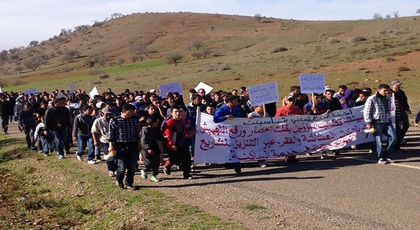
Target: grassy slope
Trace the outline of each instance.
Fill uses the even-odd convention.
[[[19,90],[35,88],[40,91],[61,88],[67,89],[70,82],[76,82],[76,87],[88,91],[95,85],[101,91],[111,86],[116,93],[128,88],[135,90],[156,88],[157,85],[180,81],[185,91],[203,81],[217,89],[229,89],[272,81],[278,81],[281,95],[287,94],[289,86],[299,83],[298,73],[325,73],[329,86],[336,87],[340,84],[348,84],[352,87],[376,87],[379,81],[388,83],[391,79],[398,78],[404,81],[404,88],[409,96],[414,95],[418,86],[417,79],[419,72],[419,51],[418,44],[420,37],[419,26],[415,17],[379,20],[337,21],[297,21],[266,18],[260,24],[252,17],[225,15],[182,13],[150,14],[134,14],[106,22],[101,28],[90,28],[86,35],[79,32],[70,34],[65,43],[50,42],[43,46],[32,48],[51,55],[66,48],[78,49],[83,56],[68,64],[63,64],[58,61],[60,55],[55,54],[42,69],[0,77],[12,83],[18,79],[22,80],[19,85],[7,87],[3,90]],[[101,73],[110,75],[109,79],[98,79],[98,75],[82,66],[84,58],[101,52],[105,53],[111,62],[123,57],[127,63],[121,67],[103,67]],[[147,48],[152,52],[144,63],[150,66],[133,65],[130,60],[129,43],[138,44],[147,44]],[[207,59],[196,59],[190,56],[195,50],[188,51],[185,47],[196,40],[204,40],[204,47],[213,50]],[[167,53],[177,51],[185,56],[179,67],[161,64]],[[289,51],[278,53],[271,53],[271,49],[285,47]],[[355,36],[362,36],[368,40],[360,42],[350,42]],[[229,70],[217,71],[222,66],[230,66]],[[398,71],[402,67],[408,67],[410,71]],[[412,97],[413,104],[418,104],[417,98]],[[73,71],[64,72],[67,67]],[[339,43],[331,43],[332,38]],[[390,56],[396,61],[388,61]]]
[[[127,190],[122,190],[116,187],[113,179],[109,178],[103,170],[76,162],[69,159],[59,160],[54,156],[44,157],[40,154],[27,150],[22,142],[12,139],[0,134],[0,181],[2,185],[0,189],[0,229],[20,229],[24,228],[41,229],[161,229],[167,228],[176,229],[242,229],[232,224],[222,222],[217,218],[202,212],[196,207],[183,204],[160,193],[146,188],[131,192]],[[26,196],[27,200],[18,200]]]

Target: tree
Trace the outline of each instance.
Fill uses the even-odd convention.
[[[416,14],[420,14],[420,9],[417,9]]]
[[[169,64],[174,64],[176,67],[180,61],[181,61],[183,57],[180,53],[176,52],[173,52],[169,54],[166,57],[166,62]]]
[[[40,55],[34,55],[34,56],[27,58],[23,61],[24,66],[28,69],[32,69],[30,70],[34,71],[41,66],[41,65],[46,64],[46,60]]]
[[[148,47],[142,44],[131,44],[129,48],[131,52],[132,53],[138,55],[142,55],[142,54],[146,56],[149,56],[147,55],[151,52],[146,48]]]
[[[382,19],[384,18],[380,15],[382,14],[376,13],[374,13],[373,18],[373,19],[377,20]]]
[[[111,15],[111,19],[119,18],[123,16],[123,14],[119,13],[114,13],[112,14]]]
[[[205,57],[210,54],[212,51],[211,50],[206,48],[206,50],[205,48],[202,52],[203,56],[203,58],[207,58]]]
[[[192,46],[196,48],[198,51],[203,45],[203,41],[201,40],[195,40],[194,42],[193,40]]]
[[[121,58],[117,58],[116,62],[121,68],[122,66],[125,62],[125,59]]]
[[[30,42],[29,45],[29,46],[34,47],[32,46],[36,46],[40,43],[38,41],[34,40]]]
[[[393,14],[394,18],[398,18],[399,16],[399,11],[394,11]]]
[[[68,49],[66,48],[63,53],[63,57],[62,55],[61,60],[63,63],[66,62],[71,63],[76,57],[80,56],[80,52],[78,50],[74,49]]]
[[[387,19],[391,18],[391,16],[392,15],[388,14],[386,16]]]
[[[24,69],[24,67],[20,65],[18,65],[15,67],[15,71],[19,73],[21,73]]]
[[[193,57],[197,58],[198,59],[204,55],[200,52],[194,52],[190,55]]]
[[[7,60],[8,51],[6,50],[2,50],[0,53],[0,61],[4,61]]]
[[[262,18],[261,14],[255,14],[254,18],[259,22],[261,21],[263,17]]]

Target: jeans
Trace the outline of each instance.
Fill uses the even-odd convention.
[[[65,129],[51,129],[50,131],[53,136],[55,145],[55,147],[57,151],[60,156],[64,156],[64,144],[67,137],[67,130]]]
[[[2,128],[3,132],[6,133],[8,132],[9,119],[9,115],[2,115],[1,118],[2,122],[1,120]]]
[[[373,133],[375,140],[375,144],[377,156],[379,158],[389,158],[394,146],[396,138],[396,133],[394,128],[391,122],[387,122],[389,123],[373,123],[373,127],[377,130],[376,131],[375,133]],[[387,147],[385,151],[382,151],[382,139],[383,135],[386,135],[388,139],[388,143]]]
[[[34,134],[35,130],[35,126],[24,126],[25,140],[26,138],[27,147],[29,148],[33,148],[35,147]]]
[[[106,161],[108,171],[110,172],[114,172],[117,171],[117,160],[115,158],[111,161],[106,160],[108,161]],[[109,143],[100,143],[100,144],[102,148],[103,153],[104,151],[104,155],[108,155],[109,153],[108,149],[109,147]]]
[[[42,138],[40,139],[42,148],[43,154],[48,154],[50,150],[52,147],[52,141],[50,139],[46,138]]]
[[[88,161],[93,160],[94,160],[95,157],[94,152],[94,148],[92,135],[87,136],[79,135],[77,136],[77,140],[78,146],[77,155],[82,156],[87,146],[89,147],[88,154]]]
[[[171,168],[174,164],[179,163],[181,163],[184,177],[189,177],[191,172],[191,155],[188,144],[185,146],[178,147],[178,151],[174,151],[170,149],[167,149],[168,154],[169,158],[166,162],[164,166],[164,167]]]
[[[127,172],[125,179],[125,186],[133,186],[135,172],[137,167],[137,162],[139,158],[138,150],[138,146],[137,142],[128,142],[126,143],[115,143],[115,149],[117,153],[115,157],[118,165],[116,179],[119,184],[122,184],[123,180],[124,180],[125,172]]]

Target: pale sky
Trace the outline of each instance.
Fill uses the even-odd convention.
[[[15,47],[28,46],[30,41],[36,40],[40,42],[59,34],[62,29],[72,29],[80,25],[92,25],[94,21],[102,21],[106,18],[110,18],[113,13],[120,13],[126,16],[133,13],[156,12],[179,12],[212,13],[252,16],[259,14],[266,17],[303,20],[349,20],[372,19],[374,13],[379,13],[384,17],[388,14],[393,15],[397,10],[400,17],[415,16],[417,11],[420,7],[420,0],[286,0],[169,0],[90,0],[73,0],[69,1],[61,0],[0,0],[0,51],[4,49],[8,50]]]

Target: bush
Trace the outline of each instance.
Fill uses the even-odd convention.
[[[99,75],[99,79],[106,79],[110,77],[108,74],[102,74],[104,75]]]
[[[392,62],[397,60],[393,57],[386,57],[384,58],[386,62]]]
[[[221,66],[220,66],[218,70],[220,72],[221,71],[230,70],[231,69],[229,65],[225,64]]]
[[[413,40],[416,38],[411,35],[408,35],[404,37],[403,40],[407,41],[412,40]]]
[[[121,81],[126,79],[122,77],[121,77],[117,77],[116,76],[115,81]]]
[[[400,66],[399,68],[398,66],[398,71],[410,71],[410,69],[409,68],[404,66]]]
[[[328,38],[327,42],[330,44],[335,44],[340,42],[340,40],[339,39],[330,37],[331,38]]]
[[[360,42],[368,40],[364,37],[360,36],[357,36],[352,38],[351,37],[350,42],[354,43],[352,42]]]
[[[288,49],[284,47],[278,47],[273,49],[272,48],[271,53],[275,53],[288,51]]]

